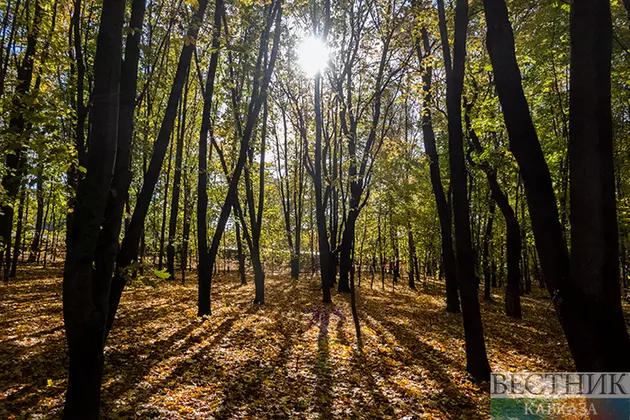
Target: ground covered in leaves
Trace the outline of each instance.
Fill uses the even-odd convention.
[[[285,276],[268,275],[265,306],[253,307],[253,285],[240,286],[234,275],[223,274],[213,284],[213,315],[206,319],[196,318],[196,288],[193,280],[183,286],[166,280],[155,286],[137,286],[126,289],[114,328],[107,345],[102,397],[102,416],[109,419],[126,418],[406,418],[472,419],[489,417],[489,398],[486,387],[470,383],[466,374],[461,315],[445,312],[441,289],[436,283],[412,292],[400,282],[392,291],[391,281],[385,290],[364,284],[358,289],[358,305],[364,345],[362,353],[357,350],[354,328],[347,297],[334,293],[334,305],[322,306],[316,278],[307,277],[295,283]],[[62,313],[60,268],[45,269],[23,268],[16,280],[0,288],[0,418],[58,418],[62,410],[68,370]],[[496,302],[481,302],[489,357],[493,370],[565,371],[574,368],[550,302],[541,292],[522,297],[524,320],[513,320],[504,316],[501,295],[495,294]]]

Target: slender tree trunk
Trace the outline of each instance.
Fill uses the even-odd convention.
[[[246,161],[251,139],[262,105],[266,98],[268,86],[278,53],[280,33],[280,25],[282,13],[282,0],[275,0],[269,7],[265,31],[262,33],[255,74],[255,81],[248,109],[247,120],[240,143],[238,158],[229,183],[228,190],[217,223],[209,251],[208,275],[199,281],[198,316],[210,315],[210,292],[213,272],[219,247],[229,215],[233,206],[238,206],[238,183]],[[263,70],[262,65],[263,58],[267,53],[271,28],[275,19],[275,29],[272,49],[267,67]],[[252,255],[252,264],[258,264],[255,260]]]
[[[490,254],[490,243],[492,239],[492,235],[495,207],[495,201],[491,200],[489,207],[489,216],[484,235],[482,255],[482,268],[484,279],[484,300],[492,301],[491,288],[491,273],[489,260]]]
[[[184,141],[186,123],[189,83],[187,79],[184,91],[183,98],[181,104],[180,131],[177,138],[176,152],[171,207],[169,222],[169,228],[167,252],[167,269],[172,279],[175,279],[175,243],[177,231],[177,222],[179,211],[179,202],[182,166]]]
[[[164,186],[164,192],[162,206],[162,211],[161,226],[159,242],[158,270],[162,270],[163,266],[166,235],[167,206],[169,193],[170,181],[170,177],[172,164],[173,148],[173,138],[174,133],[172,131],[171,135],[170,146],[168,156],[168,162],[165,181]]]
[[[378,239],[377,239],[379,251],[379,258],[380,274],[382,286],[383,290],[385,287],[385,263],[384,254],[383,239],[381,223],[381,213],[379,208],[377,227],[378,231]]]
[[[36,191],[36,196],[37,206],[36,219],[34,236],[31,244],[28,262],[36,262],[40,252],[40,248],[44,211],[44,190],[43,169],[40,165],[37,170],[38,171],[36,180],[37,184]]]
[[[288,164],[289,155],[288,154],[288,128],[285,108],[281,106],[281,110],[283,125],[283,129],[284,145],[282,158],[284,159],[283,165],[280,160],[281,156],[279,140],[276,132],[276,153],[277,169],[279,176],[279,181],[283,214],[284,224],[288,247],[291,254],[290,262],[291,278],[297,280],[299,273],[299,260],[296,261],[294,253],[293,235],[291,227],[291,199]],[[301,161],[301,155],[297,157]],[[298,269],[296,272],[296,266]]]
[[[40,0],[35,0],[35,8],[33,20],[28,32],[23,58],[17,69],[17,83],[11,105],[12,111],[7,130],[5,134],[7,147],[11,152],[6,154],[5,163],[5,173],[2,179],[2,186],[6,195],[5,201],[0,210],[0,245],[6,254],[6,258],[0,258],[0,262],[4,268],[4,281],[8,282],[10,271],[10,263],[11,235],[13,227],[13,218],[14,214],[13,203],[18,195],[24,171],[25,161],[22,151],[26,141],[26,130],[28,122],[25,116],[29,114],[31,89],[37,43],[40,31],[41,22],[43,18],[44,10]]]
[[[246,285],[246,271],[245,273],[246,268],[245,264],[246,260],[244,251],[243,246],[241,231],[239,221],[235,220],[237,248],[238,256],[238,267],[240,280],[242,285]]]
[[[507,196],[500,187],[495,170],[487,162],[483,161],[478,164],[485,173],[487,178],[493,200],[498,206],[503,215],[506,222],[507,240],[506,238],[508,279],[505,293],[506,315],[519,319],[521,318],[520,289],[520,264],[521,248],[522,244],[521,239],[521,229],[515,211],[510,204]],[[483,155],[484,149],[478,137],[472,128],[470,116],[470,112],[472,108],[472,104],[466,104],[465,119],[466,125],[472,145],[479,155]],[[489,294],[488,279],[488,274],[484,273],[486,290]],[[503,250],[501,256],[501,263],[503,268]],[[516,205],[518,206],[518,194]],[[496,288],[496,277],[494,281]],[[486,266],[484,262],[484,271]]]
[[[313,217],[314,212],[313,203],[313,199],[312,194],[309,201],[310,202],[309,217],[309,233],[310,231],[309,238],[310,251],[311,271],[311,275],[314,275],[316,270],[316,259],[314,249],[314,235],[315,231]]]
[[[29,216],[29,211],[30,199],[29,201],[30,194],[27,193],[26,196],[25,209],[24,224],[28,224]],[[22,246],[21,244],[22,252],[23,250],[22,255],[21,262],[25,262],[26,246],[26,235],[24,235],[22,241]]]
[[[456,257],[463,315],[466,344],[467,370],[476,381],[488,380],[490,376],[490,369],[486,353],[482,321],[477,293],[478,287],[475,275],[474,256],[472,248],[468,198],[466,181],[467,177],[464,157],[461,103],[464,77],[464,67],[466,52],[466,34],[468,23],[468,2],[464,0],[458,0],[456,5],[455,20],[455,28],[453,69],[447,79],[447,101],[449,144],[449,151],[455,232]]]
[[[174,125],[177,112],[177,106],[181,97],[195,46],[193,41],[185,45],[181,51],[175,76],[170,91],[166,108],[158,136],[154,144],[154,148],[142,188],[137,197],[136,205],[128,228],[120,247],[116,262],[116,268],[112,284],[109,304],[110,310],[108,317],[108,330],[110,329],[126,282],[125,275],[125,269],[138,257],[138,248],[143,231],[144,223],[159,176]],[[187,31],[187,38],[196,39],[207,8],[207,0],[200,0],[198,8]]]
[[[76,124],[74,128],[74,141],[78,159],[68,170],[67,174],[68,178],[69,189],[68,193],[69,199],[69,206],[74,209],[75,203],[75,198],[78,185],[80,172],[77,166],[84,167],[86,158],[85,141],[86,125],[89,109],[85,104],[85,62],[83,51],[81,32],[82,12],[82,0],[74,0],[73,13],[71,19],[71,26],[70,43],[74,51],[70,52],[71,66],[71,76],[76,75],[75,82],[76,93],[73,99],[75,101],[74,106],[76,114]],[[67,227],[71,225],[74,212],[68,212],[66,216],[66,221]]]
[[[522,256],[521,265],[522,269],[523,279],[521,294],[526,294],[531,293],[531,279],[529,269],[529,259],[527,241],[526,223],[525,208],[525,200],[521,200],[521,215],[522,227],[521,232]]]
[[[416,290],[415,281],[415,274],[414,259],[416,255],[415,244],[411,227],[410,221],[408,221],[407,232],[408,230],[408,246],[409,250],[408,265],[408,274],[409,288]]]
[[[350,276],[350,294],[351,308],[354,326],[357,339],[357,344],[359,351],[363,351],[363,345],[359,319],[358,315],[356,294],[355,287],[355,282],[354,269],[351,269]],[[354,260],[354,255],[352,255],[352,260]],[[353,254],[354,254],[354,249],[352,250]]]
[[[133,0],[129,26],[133,29],[127,36],[125,48],[125,58],[122,64],[121,73],[118,125],[118,137],[114,172],[106,209],[96,250],[94,281],[106,283],[110,281],[114,272],[125,205],[128,199],[128,193],[131,181],[131,157],[138,72],[138,66],[140,54],[140,41],[146,7],[145,0]],[[109,333],[115,316],[116,308],[110,306],[107,316],[105,339]]]
[[[208,296],[207,308],[202,309],[204,313],[210,314],[210,284],[206,284],[206,280],[211,274],[212,267],[208,263],[207,217],[208,195],[207,191],[208,175],[208,133],[211,127],[212,104],[214,92],[216,70],[218,65],[221,30],[221,20],[223,13],[223,0],[216,0],[213,21],[212,50],[209,69],[205,86],[203,111],[199,141],[199,150],[198,157],[199,161],[197,215],[197,236],[199,260],[198,265],[198,286],[199,302],[203,297]]]
[[[6,76],[6,72],[8,65],[8,59],[11,54],[13,43],[13,38],[17,19],[15,19],[20,5],[20,0],[16,1],[13,13],[13,20],[12,24],[9,23],[11,15],[12,1],[8,0],[6,4],[3,19],[1,26],[4,29],[0,41],[0,96],[4,96],[4,91]],[[5,39],[7,34],[9,34],[9,40]],[[5,47],[5,41],[7,41]]]
[[[322,179],[322,129],[321,90],[322,78],[319,72],[315,77],[315,113],[316,135],[315,143],[313,184],[315,192],[315,209],[317,226],[319,251],[319,258],[322,290],[324,303],[332,303],[330,290],[334,281],[334,268],[331,263],[332,259],[325,214]]]
[[[437,151],[430,107],[431,99],[432,67],[428,64],[423,75],[424,92],[422,120],[423,141],[430,160],[430,176],[437,207],[440,224],[442,254],[446,283],[446,300],[448,312],[456,313],[460,311],[458,291],[457,267],[453,248],[451,211],[444,192],[439,165],[439,157]],[[423,28],[421,32],[424,50],[428,52],[430,47],[430,43],[427,30]],[[418,39],[416,46],[419,60],[423,61],[423,57]],[[445,53],[449,54],[448,39],[444,47]],[[447,67],[450,74],[450,57]]]
[[[53,264],[56,260],[57,256],[57,248],[58,242],[57,244],[59,230],[60,230],[57,226],[57,221],[53,221],[53,237],[51,247],[51,251],[52,257],[51,257]],[[64,215],[60,215],[59,223],[61,223],[63,216]]]
[[[21,187],[19,203],[17,221],[16,234],[14,248],[11,265],[9,276],[11,278],[16,278],[17,265],[18,259],[21,252],[20,247],[22,244],[22,237],[24,214],[26,195],[27,190],[26,185],[22,185]]]
[[[45,227],[50,223],[49,219],[49,215],[52,199],[53,194],[53,190],[51,187],[49,194],[47,202],[46,200],[46,205],[45,212],[43,220],[43,225],[44,229],[42,231],[46,230],[50,230]],[[46,263],[46,255],[48,242],[48,238],[49,234],[46,232],[46,237],[41,239],[45,241],[43,249],[43,266],[45,269]],[[38,253],[37,259],[39,262],[40,257]],[[54,211],[54,204],[53,209]]]
[[[252,264],[254,271],[255,297],[254,304],[264,305],[264,285],[265,275],[260,255],[260,241],[262,226],[262,216],[264,203],[265,177],[265,159],[267,127],[268,111],[266,98],[263,104],[263,112],[260,148],[261,152],[260,159],[259,184],[258,193],[259,193],[257,210],[254,201],[254,193],[249,168],[245,165],[245,181],[247,192],[247,202],[249,206],[249,213],[251,222],[252,240],[251,254]],[[253,162],[253,150],[250,149],[250,166]],[[263,61],[266,62],[266,56]]]
[[[51,209],[51,216],[50,221],[47,222],[49,227],[47,230],[44,249],[43,266],[44,270],[46,268],[49,250],[49,243],[52,247],[52,242],[50,236],[50,231],[53,230],[53,236],[54,238],[55,226],[55,206],[56,204],[54,200],[52,200],[52,193],[48,200],[52,202]],[[52,253],[52,248],[51,251]]]
[[[182,277],[182,286],[185,282],[186,272],[188,267],[189,251],[189,243],[191,227],[191,208],[189,191],[190,189],[187,171],[184,169],[183,177],[184,181],[184,185],[183,222],[182,239],[180,251],[180,265]]]

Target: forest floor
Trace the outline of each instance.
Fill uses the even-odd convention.
[[[402,283],[382,289],[377,279],[372,291],[366,278],[358,291],[358,307],[364,342],[363,353],[358,352],[348,297],[333,293],[334,305],[323,306],[316,278],[305,278],[295,283],[285,276],[267,275],[266,302],[261,308],[252,306],[253,285],[240,286],[234,274],[222,274],[213,283],[213,315],[206,319],[196,318],[196,283],[193,275],[184,286],[166,280],[155,286],[133,286],[126,289],[107,348],[102,397],[102,412],[105,419],[144,418],[405,418],[473,419],[489,417],[488,386],[471,384],[465,371],[465,356],[461,315],[446,313],[440,286],[434,283],[413,292]],[[58,418],[62,410],[68,370],[62,312],[60,267],[47,268],[22,268],[16,280],[0,288],[0,418]],[[481,302],[489,358],[493,371],[564,371],[573,369],[571,358],[549,299],[537,289],[532,295],[523,297],[523,321],[514,320],[504,316],[502,295],[494,294],[495,302]]]

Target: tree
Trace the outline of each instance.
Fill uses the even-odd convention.
[[[463,133],[461,119],[461,105],[464,76],[464,67],[466,52],[466,34],[468,22],[468,1],[458,0],[456,5],[454,43],[453,66],[447,77],[447,101],[449,145],[449,156],[451,175],[451,185],[453,193],[453,209],[455,232],[455,245],[458,277],[461,297],[466,344],[467,370],[476,381],[488,380],[490,373],[490,368],[487,358],[485,346],[482,322],[477,293],[477,281],[475,275],[474,259],[471,238],[467,188],[467,177],[465,165],[463,143]]]
[[[569,148],[570,163],[571,239],[570,284],[568,306],[582,328],[585,320],[588,328],[580,330],[592,339],[587,343],[594,347],[585,349],[582,341],[574,353],[578,368],[598,370],[627,369],[630,364],[627,355],[630,351],[630,341],[622,313],[619,277],[619,245],[616,207],[611,108],[611,70],[612,26],[609,1],[574,1],[571,12],[570,121]]]
[[[535,240],[546,284],[561,322],[577,368],[581,371],[615,371],[627,366],[627,358],[621,358],[621,352],[627,353],[629,340],[625,328],[621,332],[619,305],[600,306],[602,301],[612,302],[614,283],[619,283],[614,269],[604,291],[604,283],[600,275],[595,275],[597,263],[590,266],[586,274],[573,278],[576,268],[585,262],[574,262],[569,256],[558,215],[551,179],[524,94],[514,48],[514,38],[505,2],[501,0],[484,0],[487,27],[487,43],[510,142],[510,147],[519,164],[524,183]],[[605,213],[610,213],[610,192],[606,192],[612,167],[606,167],[612,151],[608,120],[610,104],[608,89],[610,77],[610,48],[612,36],[609,5],[604,2],[576,2],[572,10],[571,22],[572,64],[571,133],[572,153],[579,162],[590,165],[579,170],[601,171],[595,181],[571,180],[571,192],[593,210],[593,197],[599,195],[604,204],[591,216],[599,226],[590,231],[606,248],[597,253],[602,264],[616,245],[615,239],[604,233],[613,230],[601,221]],[[590,232],[581,210],[577,210],[576,226],[572,224],[572,249],[576,244],[580,253],[590,247],[577,236],[577,243],[573,243],[576,231]],[[592,125],[602,132],[593,133],[591,127],[583,137],[575,131],[582,124],[577,121],[593,111],[601,118]],[[575,96],[577,84],[582,89],[596,88],[592,84],[603,90],[591,104],[586,96]],[[583,279],[589,275],[591,285],[599,284],[600,291],[592,294],[593,286],[585,288]],[[586,157],[594,145],[601,148],[594,157]],[[589,185],[595,189],[579,194],[577,189]],[[572,175],[576,168],[572,161]],[[578,205],[572,200],[572,209]],[[591,19],[596,19],[596,25],[592,24]]]
[[[68,234],[63,286],[63,307],[69,355],[69,376],[64,415],[65,419],[99,419],[101,379],[104,359],[103,350],[106,333],[105,323],[109,309],[108,304],[110,281],[97,281],[93,273],[93,266],[103,218],[105,214],[115,161],[118,135],[119,92],[122,52],[122,34],[125,1],[114,0],[103,3],[94,67],[93,114],[87,154],[87,172],[77,191],[75,213]]]
[[[229,182],[228,191],[224,200],[208,254],[209,263],[207,276],[199,281],[198,316],[210,315],[210,294],[213,271],[219,247],[227,221],[233,206],[239,211],[237,190],[239,179],[246,161],[250,143],[260,110],[266,97],[269,84],[277,56],[280,33],[280,26],[282,14],[282,0],[276,0],[267,7],[266,22],[261,36],[256,65],[255,73],[246,122],[240,142],[238,158]],[[271,28],[275,22],[275,29],[272,48],[267,66],[263,69],[263,58],[267,54]],[[257,295],[254,303],[263,303],[264,296]],[[201,254],[200,258],[207,258]]]
[[[208,251],[207,234],[207,216],[208,198],[207,189],[208,167],[208,133],[211,127],[212,109],[212,104],[214,93],[216,71],[218,65],[221,30],[221,21],[223,14],[223,0],[217,0],[215,4],[212,41],[212,51],[209,69],[203,94],[204,100],[201,127],[199,138],[199,161],[198,184],[197,219],[198,251],[200,256],[198,267],[198,282],[199,300],[210,294],[210,290],[205,291],[206,280],[211,274],[212,267],[208,265],[208,260],[206,256]]]
[[[193,53],[195,47],[194,42],[198,34],[207,6],[207,0],[201,0],[189,26],[186,37],[185,44],[180,54],[176,72],[168,98],[167,105],[159,132],[145,177],[141,192],[137,195],[137,200],[130,223],[127,228],[118,253],[110,297],[110,311],[108,315],[108,330],[110,329],[126,282],[126,275],[125,271],[136,258],[145,220],[166,152],[173,129],[177,111],[177,106],[181,98],[185,82],[188,74]]]
[[[27,128],[28,122],[26,117],[29,113],[31,100],[31,88],[37,44],[44,10],[40,0],[35,0],[33,20],[28,32],[24,56],[17,69],[17,83],[12,101],[11,116],[6,134],[9,139],[9,151],[6,156],[5,165],[6,172],[2,178],[2,187],[6,192],[9,202],[2,205],[0,213],[0,240],[2,244],[2,249],[6,257],[0,259],[3,269],[4,282],[8,282],[10,273],[11,249],[11,237],[14,211],[12,203],[18,195],[26,163],[22,152],[29,135]]]
[[[447,293],[446,299],[447,311],[455,313],[460,311],[456,271],[457,267],[453,248],[451,211],[445,195],[442,183],[439,162],[434,133],[430,105],[432,97],[431,91],[432,79],[432,66],[427,62],[422,78],[424,98],[423,99],[422,124],[424,146],[430,160],[430,175],[440,223],[442,254],[446,281]],[[430,41],[426,28],[422,28],[421,32],[424,54],[429,54]],[[422,52],[419,39],[416,39],[416,48],[419,60],[422,65],[424,57]],[[450,49],[447,41],[443,47],[445,59],[450,63]],[[450,64],[445,63],[448,72],[450,72]]]
[[[520,259],[522,246],[521,237],[521,229],[515,212],[507,196],[499,184],[496,171],[487,161],[472,164],[479,166],[485,174],[489,185],[493,202],[491,209],[491,215],[494,211],[494,203],[496,203],[503,215],[506,222],[507,276],[507,284],[505,294],[506,315],[521,319],[520,288]],[[467,103],[465,107],[465,120],[472,147],[479,156],[483,156],[484,149],[476,133],[471,124],[470,114],[472,107],[472,103]],[[491,282],[490,271],[486,260],[484,262],[485,299],[488,299]],[[487,242],[484,242],[484,259],[488,257]]]

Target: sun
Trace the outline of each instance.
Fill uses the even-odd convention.
[[[298,61],[300,66],[307,76],[312,77],[326,69],[329,58],[329,52],[327,46],[321,39],[314,37],[308,37],[302,41],[298,48]]]

